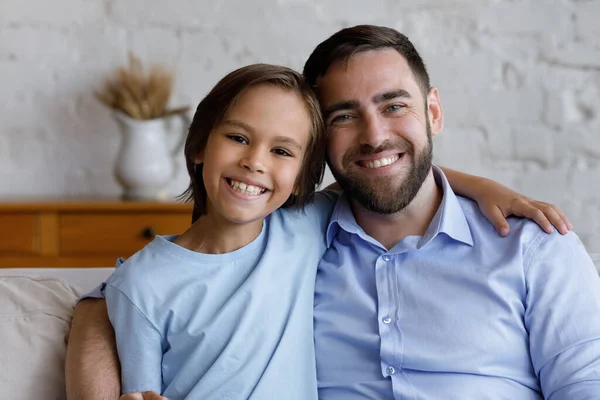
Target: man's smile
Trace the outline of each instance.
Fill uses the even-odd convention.
[[[398,154],[373,160],[364,160],[357,162],[360,166],[373,169],[382,167],[390,165],[396,162],[401,158],[404,153]]]

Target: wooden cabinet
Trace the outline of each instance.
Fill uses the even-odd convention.
[[[186,230],[191,223],[192,205],[187,204],[160,202],[128,202],[117,200],[55,200],[51,201],[26,201],[0,202],[0,268],[61,267],[112,267],[118,257],[128,257],[152,240],[155,235],[179,234]]]

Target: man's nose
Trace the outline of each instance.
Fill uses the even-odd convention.
[[[362,122],[360,138],[360,145],[368,145],[374,148],[379,147],[384,141],[389,140],[389,130],[386,124],[382,121],[380,117],[371,115],[368,115],[363,118]]]
[[[249,149],[243,156],[240,160],[240,166],[245,169],[251,172],[255,172],[264,173],[266,169],[265,164],[264,157],[265,157],[260,149]]]

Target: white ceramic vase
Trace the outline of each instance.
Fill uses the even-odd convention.
[[[176,171],[176,157],[180,156],[190,122],[189,118],[184,114],[179,115],[182,119],[183,129],[176,134],[167,130],[167,118],[162,118],[141,121],[133,119],[121,112],[115,111],[113,113],[119,125],[122,139],[115,165],[115,176],[117,180],[124,189],[123,198],[129,200],[160,200],[165,197],[163,191],[173,177]]]

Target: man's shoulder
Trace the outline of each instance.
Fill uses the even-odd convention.
[[[579,238],[576,233],[572,231],[565,235],[560,234],[556,229],[550,234],[546,233],[535,221],[527,218],[510,216],[506,219],[510,227],[510,232],[508,236],[502,237],[496,232],[491,223],[481,212],[476,202],[470,199],[457,196],[463,210],[465,217],[474,236],[484,237],[495,242],[501,246],[506,246],[507,250],[512,249],[520,249],[524,255],[524,262],[527,263],[530,258],[534,256],[541,245],[551,254],[562,254],[566,252],[574,252],[581,253],[588,256]]]
[[[488,237],[502,242],[508,244],[517,241],[525,246],[532,245],[542,240],[548,235],[535,221],[525,218],[511,216],[507,217],[507,221],[510,227],[510,234],[506,237],[501,237],[494,228],[492,224],[481,211],[477,203],[473,200],[465,197],[457,196],[458,199],[468,224],[473,234]]]

